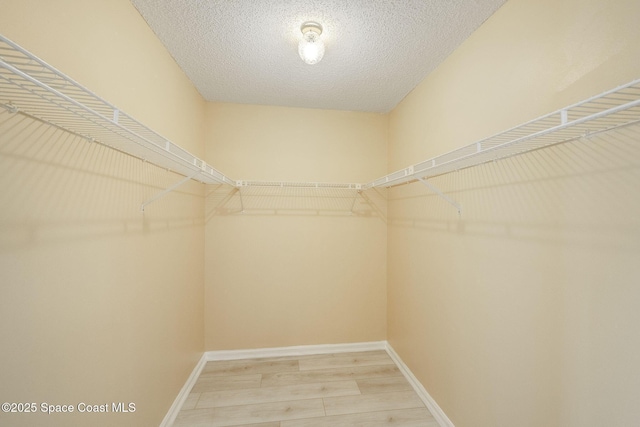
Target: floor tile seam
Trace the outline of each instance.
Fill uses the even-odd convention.
[[[417,407],[415,408],[387,409],[376,410],[359,412],[348,413],[344,413],[338,414],[313,417],[298,419],[294,419],[296,421],[315,420],[325,418],[342,417],[346,417],[355,415],[370,414],[381,413],[385,413],[399,411],[413,411],[422,409],[424,408]],[[431,413],[427,410],[426,410],[428,418],[429,419],[425,420],[430,422],[435,419]],[[286,421],[295,421],[294,420],[283,420],[279,422]]]
[[[216,413],[219,408],[196,408],[202,410],[206,409],[211,411],[210,417],[212,418],[210,426],[216,426],[215,421]],[[292,421],[302,419],[308,419],[306,418],[288,418],[286,419],[279,419],[271,421],[261,421],[257,423],[248,424],[251,425],[272,422],[276,422],[280,423],[283,421]],[[240,424],[225,424],[225,427],[232,427],[236,426],[247,425],[245,422]],[[247,405],[235,405],[238,406],[251,406],[251,404]],[[326,412],[324,409],[324,403],[323,405],[323,413],[326,414]],[[282,403],[280,402],[267,402],[270,403]],[[186,410],[184,411],[191,411],[196,409]],[[303,400],[313,400],[311,399],[300,399]],[[312,417],[315,418],[323,418],[321,417]]]
[[[357,390],[358,390],[360,396],[364,395],[363,394],[361,388],[360,390],[360,385],[358,383],[358,379],[354,379],[353,381],[355,382]]]
[[[313,373],[324,374],[328,374],[333,370],[326,370],[326,372],[320,372],[320,370],[316,370],[312,371],[289,372],[272,373],[263,374],[261,375],[266,375],[289,374],[308,374]],[[396,371],[398,372],[392,372],[391,375],[384,375],[381,377],[396,376],[400,376],[402,375],[401,371]],[[362,375],[366,375],[368,374],[372,375],[376,378],[380,377],[381,373],[368,373],[364,372],[366,373],[362,373]],[[338,372],[338,374],[345,374],[342,372]],[[358,372],[353,373],[358,375]]]
[[[371,414],[388,412],[397,411],[409,411],[416,410],[425,409],[429,417],[435,419],[425,406],[415,407],[400,408],[390,409],[377,409],[358,412],[349,412],[341,413],[330,415],[326,415],[326,417],[333,417],[344,416],[364,414]]]
[[[317,382],[312,382],[314,383],[308,382],[310,383],[295,383],[280,385],[270,386],[272,385],[265,386],[264,388],[275,387],[283,387],[287,386],[300,385],[317,384]],[[346,381],[357,381],[358,379],[353,378],[355,379],[332,379],[322,380],[322,383],[332,383]],[[394,377],[397,375],[392,375],[394,376],[376,377],[377,378],[383,378]],[[262,388],[264,387],[254,387],[256,388],[251,388],[246,390],[250,390],[258,388]],[[359,378],[362,379],[369,379],[367,378]],[[219,391],[217,390],[212,390],[215,391]],[[228,390],[232,390],[234,389],[230,389]]]
[[[271,385],[254,387],[240,388],[231,388],[227,389],[213,390],[205,392],[195,392],[200,394],[204,393],[225,392],[237,392],[239,393],[243,391],[254,391],[259,389],[263,390],[266,389],[273,389],[289,387],[304,386],[317,386],[328,383],[345,382],[353,382],[357,384],[357,379],[339,379],[335,380],[320,380],[312,382],[299,383],[280,385]]]
[[[228,389],[221,389],[207,390],[195,392],[200,394],[205,393],[212,393],[222,391],[244,390],[248,391],[253,390],[255,390],[261,388],[259,387],[255,386],[257,387],[246,388]]]
[[[423,404],[422,399],[421,401],[420,397],[413,388],[408,389],[396,391],[387,391],[371,393],[363,394],[363,396],[378,395],[385,394],[392,395],[402,393],[412,394],[413,395]]]
[[[394,395],[400,393],[406,393],[410,394],[415,397],[419,401],[418,406],[412,406],[408,408],[399,408],[402,409],[406,409],[413,408],[411,409],[420,408],[426,408],[426,406],[418,394],[413,390],[405,390],[401,391],[387,391],[380,393],[370,393],[357,395],[347,396],[339,396],[335,397],[335,399],[355,397],[356,396],[361,396],[365,397],[372,396],[378,396],[386,394],[390,395]],[[334,399],[334,397],[330,396],[322,399]]]
[[[375,364],[369,364],[353,365],[349,365],[339,366],[327,368],[326,367],[320,368],[308,368],[300,369],[300,372],[311,372],[324,370],[337,369],[344,369],[358,367],[363,367],[361,368],[370,367],[377,367],[394,366],[398,366],[393,363]]]
[[[370,377],[358,378],[336,379],[330,379],[322,380],[322,382],[327,383],[339,382],[344,381],[349,381],[353,380],[354,381],[370,379],[377,378],[389,378],[402,376],[402,373],[389,375]],[[304,382],[302,383],[291,383],[280,385],[282,386],[286,386],[299,384],[301,385],[314,384],[318,382],[310,382],[308,383]],[[264,388],[271,387],[278,387],[278,385],[269,385]],[[253,389],[258,388],[262,388],[260,387],[254,387]]]
[[[282,422],[303,421],[312,420],[320,420],[324,418],[331,417],[327,415],[326,416],[326,411],[324,416],[319,416],[311,417],[296,419],[281,420],[279,421],[282,425]]]
[[[223,408],[230,408],[246,406],[265,405],[281,403],[296,402],[302,401],[319,400],[323,399],[318,397],[314,397],[312,398],[294,399],[290,399],[279,401],[275,401],[259,403],[240,404],[224,406],[215,407],[199,408],[194,409],[202,409],[217,410]]]
[[[301,386],[304,385],[308,385],[326,383],[331,383],[347,381],[357,381],[354,379],[327,379],[329,380],[324,380],[312,382],[306,382],[298,383],[296,382],[288,384],[276,385],[270,385],[258,387],[255,388],[272,388],[283,387],[299,385]]]
[[[263,372],[256,372],[242,373],[220,374],[211,374],[213,373],[203,371],[198,378],[199,379],[203,377],[210,378],[219,378],[236,377],[254,375],[261,375],[275,373],[300,372],[296,370],[288,370],[290,371],[285,371]]]
[[[346,369],[357,368],[368,368],[381,367],[379,368],[393,366],[399,369],[397,365],[393,362],[391,363],[378,364],[356,365],[351,365],[332,367],[326,368],[302,369],[298,371],[278,371],[282,373],[291,372],[298,372],[302,373],[307,372],[314,372],[325,371]]]
[[[257,401],[257,402],[237,404],[223,405],[215,406],[197,407],[198,402],[193,409],[207,409],[224,408],[238,406],[242,406],[255,405],[287,402],[291,402],[309,400],[331,398],[341,398],[348,397],[361,396],[362,394],[349,393],[351,394],[346,394],[331,396],[319,396],[309,397],[293,398],[289,397],[284,399],[278,400]],[[324,408],[324,401],[323,406]]]
[[[395,409],[383,410],[367,411],[370,413],[384,412],[401,411],[413,411],[420,410],[424,409],[426,412],[428,420],[429,421],[435,420],[435,419],[431,413],[426,407],[422,406],[423,407],[415,407],[407,408]]]
[[[196,393],[198,394],[198,398],[196,400],[194,407],[191,409],[196,409],[199,401],[202,395],[202,393],[198,392],[200,393]]]
[[[361,396],[381,395],[384,394],[393,395],[401,393],[407,393],[415,395],[419,400],[419,397],[415,391],[411,389],[410,390],[394,391],[388,391],[377,393],[361,394]]]
[[[360,384],[357,383],[361,395],[365,396],[381,394],[388,393],[415,392],[415,390],[411,387],[410,383],[408,388],[391,391],[371,391],[363,392],[360,388]]]
[[[257,387],[253,387],[230,389],[207,389],[200,391],[196,392],[201,394],[204,393],[213,393],[223,391],[243,390],[248,391],[259,389],[261,387],[255,386]]]

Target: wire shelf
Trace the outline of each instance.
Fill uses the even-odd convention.
[[[361,189],[363,185],[356,183],[334,183],[312,182],[273,181],[237,181],[236,184],[239,187],[262,187],[285,188],[314,189],[334,189],[357,190]]]
[[[85,138],[89,141],[99,143],[149,162],[163,168],[171,170],[205,183],[221,183],[235,185],[235,182],[202,160],[142,124],[37,57],[6,38],[0,34],[0,106],[13,113],[20,113],[68,131]]]
[[[377,187],[389,187],[417,180],[421,180],[576,139],[595,133],[613,129],[640,121],[640,79],[471,144],[378,178],[366,184],[276,181],[236,181],[134,119],[37,57],[0,34],[0,106],[13,113],[23,114],[96,142],[207,184],[226,184],[239,188],[284,188],[318,190],[365,190]]]
[[[382,177],[363,185],[364,189],[375,187],[389,187],[421,179],[425,179],[496,160],[524,153],[549,146],[574,140],[588,135],[613,129],[640,121],[640,79],[599,95],[548,114],[503,132],[433,158],[418,163]]]

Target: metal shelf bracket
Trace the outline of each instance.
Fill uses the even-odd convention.
[[[154,196],[148,200],[142,203],[141,207],[141,211],[144,212],[146,206],[154,202],[163,197],[167,194],[173,191],[187,182],[193,179],[202,172],[199,171],[184,178],[175,184],[159,193]]]
[[[361,191],[359,188],[353,198],[352,204],[351,205],[350,214],[354,216],[354,212],[355,204],[359,196],[361,196]]]
[[[366,194],[366,191],[360,191],[359,194],[362,198],[379,216],[386,224],[387,221],[387,217],[385,212]],[[378,191],[375,187],[373,191]]]
[[[424,179],[418,177],[417,179],[429,189],[433,192],[435,193],[447,202],[453,206],[457,209],[458,215],[461,215],[461,211],[462,209],[461,205],[454,200],[447,196],[443,193],[436,187],[432,184],[428,182]]]

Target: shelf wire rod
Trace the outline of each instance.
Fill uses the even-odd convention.
[[[191,175],[185,177],[181,180],[168,188],[157,194],[148,200],[142,203],[141,207],[141,211],[144,213],[145,207],[163,197],[167,194],[173,191],[187,182],[191,180],[196,178],[201,172],[199,171]]]
[[[443,193],[436,187],[432,184],[425,180],[425,179],[418,177],[417,179],[421,182],[428,188],[439,196],[457,209],[458,215],[461,215],[461,211],[462,209],[461,205]]]

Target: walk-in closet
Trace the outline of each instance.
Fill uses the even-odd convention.
[[[1,0],[0,15],[0,426],[220,426],[623,427],[640,425],[640,166],[640,2],[633,0],[319,1],[129,0]]]

